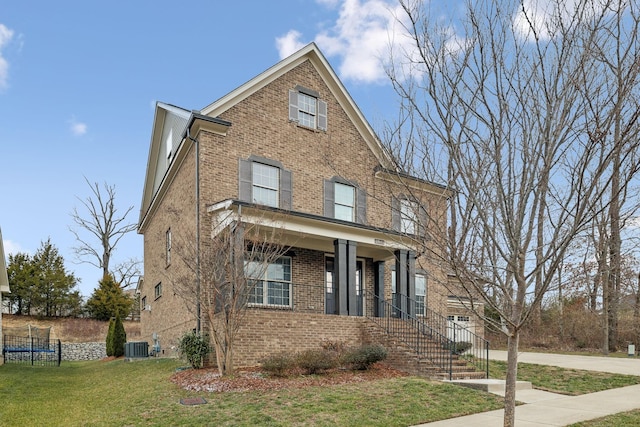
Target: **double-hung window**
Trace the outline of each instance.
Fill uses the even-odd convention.
[[[355,184],[339,177],[335,177],[324,181],[324,216],[341,220],[366,224],[366,192]]]
[[[287,307],[291,306],[291,257],[282,257],[272,262],[266,263],[260,260],[251,260],[245,262],[245,271],[250,289],[249,298],[248,302],[253,305],[257,305]]]
[[[416,308],[415,313],[419,316],[424,316],[425,312],[426,302],[425,304],[426,296],[426,275],[417,273],[415,276],[415,288]]]
[[[415,311],[412,310],[417,316],[425,316],[427,289],[427,276],[425,270],[420,270],[420,272],[416,272],[414,276],[415,290]],[[391,269],[391,285],[392,303],[397,310],[401,305],[400,298],[403,296],[397,292],[396,279],[396,271]]]
[[[166,249],[165,254],[166,264],[168,267],[171,263],[172,240],[172,238],[171,229],[169,228],[166,232]]]
[[[292,172],[284,168],[280,162],[262,157],[252,155],[247,159],[239,159],[239,199],[243,201],[273,207],[290,210],[292,207]]]
[[[417,215],[418,207],[417,203],[413,201],[406,199],[400,199],[400,232],[408,234],[416,234],[418,219]]]
[[[335,182],[334,185],[334,218],[349,221],[354,221],[355,207],[355,187]]]
[[[319,98],[319,92],[299,86],[296,86],[294,89],[289,91],[289,120],[295,122],[299,125],[307,128],[327,131],[327,103]]]
[[[404,234],[424,236],[427,217],[425,207],[418,202],[415,198],[401,195],[392,199],[392,228],[397,231]]]
[[[276,167],[256,162],[252,162],[252,194],[254,203],[275,207],[279,207],[279,169]]]
[[[162,283],[160,282],[155,286],[154,291],[155,299],[157,299],[161,297],[162,295]]]

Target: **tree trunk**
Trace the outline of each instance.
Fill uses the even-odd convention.
[[[516,390],[518,354],[519,336],[519,330],[514,329],[508,337],[507,366],[507,372],[505,386],[505,395],[504,402],[505,406],[504,413],[504,427],[515,427],[515,412]]]

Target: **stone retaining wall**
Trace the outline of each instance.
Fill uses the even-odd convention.
[[[62,361],[100,360],[106,357],[106,342],[69,343],[62,342],[61,345]]]

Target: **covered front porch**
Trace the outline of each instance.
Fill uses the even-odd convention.
[[[240,222],[261,228],[278,239],[279,243],[288,248],[284,256],[259,280],[249,300],[249,306],[257,308],[286,309],[320,314],[350,316],[384,316],[382,301],[392,299],[404,315],[413,315],[424,306],[424,293],[417,296],[423,300],[416,304],[416,250],[410,245],[414,242],[405,236],[390,230],[371,227],[346,221],[298,212],[269,208],[235,200],[229,200],[208,207],[213,237],[232,224]]]

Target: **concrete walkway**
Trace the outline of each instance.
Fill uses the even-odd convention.
[[[524,404],[516,407],[516,427],[566,426],[575,423],[640,408],[640,384],[578,396],[569,396],[532,389],[516,390],[516,399]],[[519,356],[518,362],[562,367],[566,368],[635,375],[640,376],[640,358],[615,358],[522,352]],[[497,427],[503,426],[504,409],[424,424],[415,427],[458,427],[462,426]],[[506,360],[507,356],[505,351],[491,351],[489,358],[495,360]],[[497,390],[493,393],[504,395],[504,391]]]

